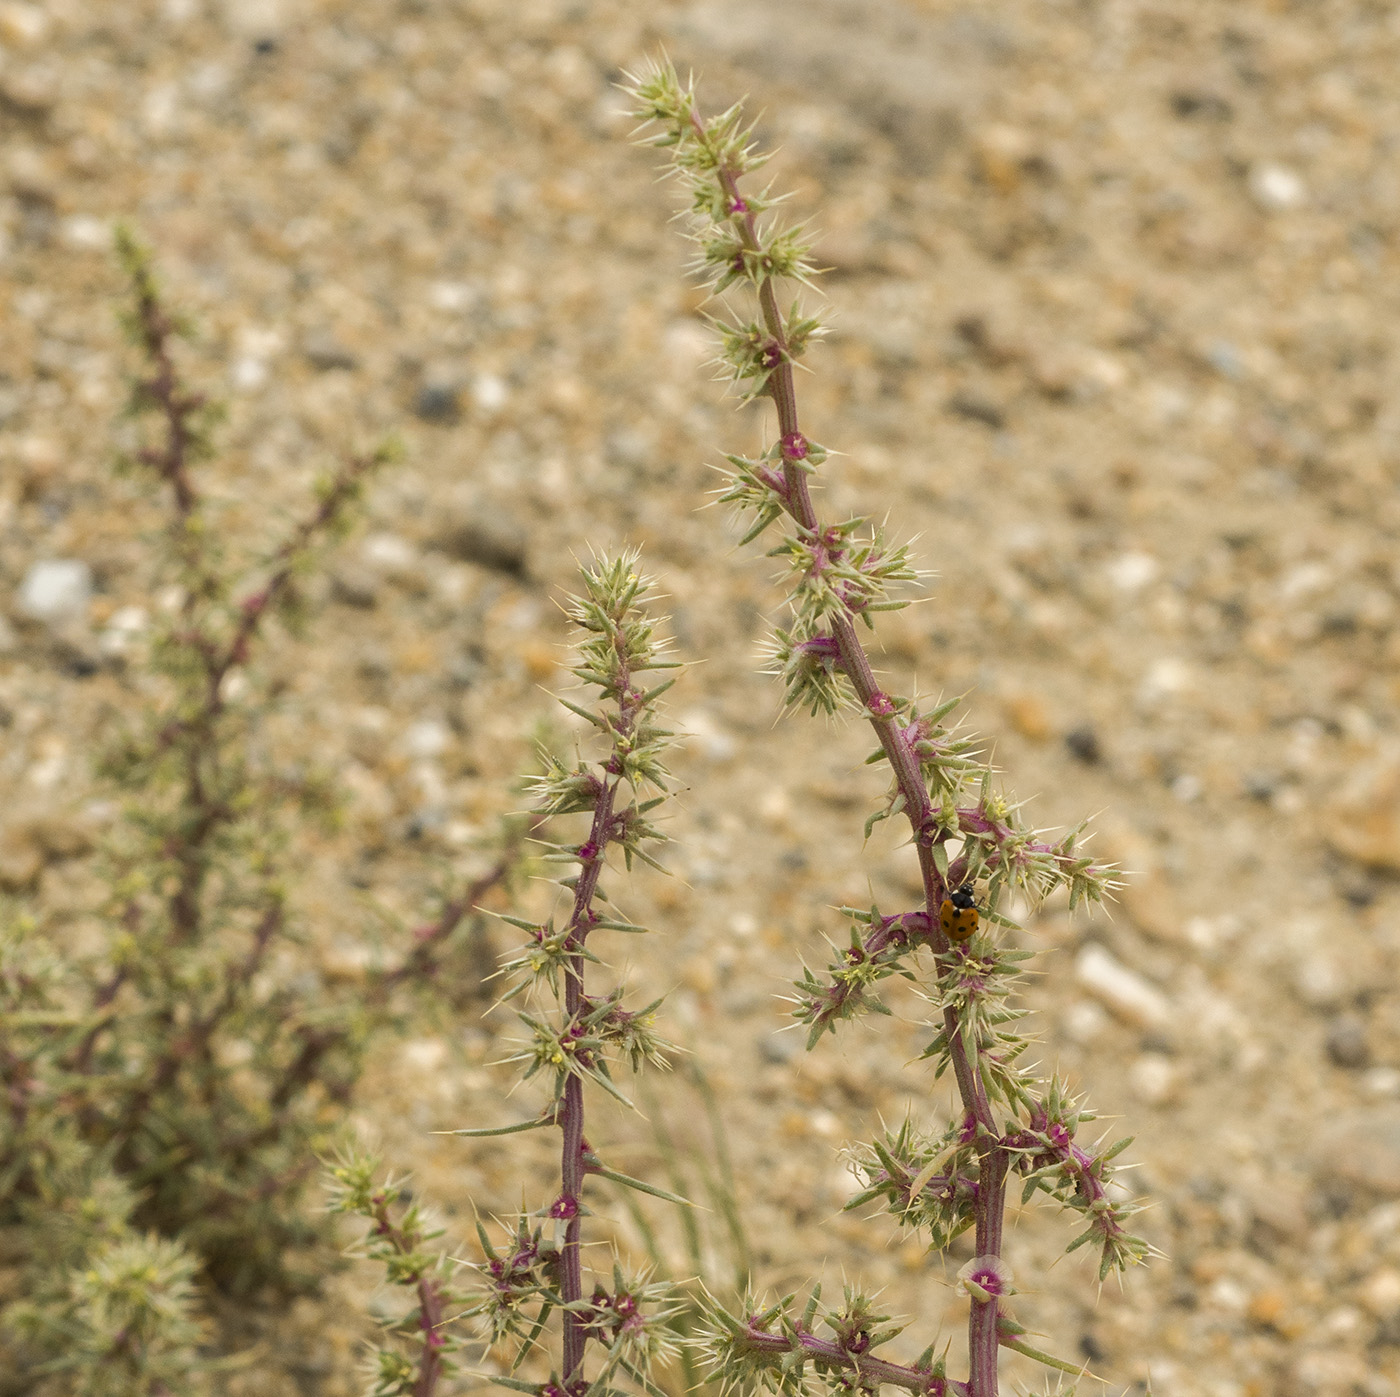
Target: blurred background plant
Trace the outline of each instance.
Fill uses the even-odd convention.
[[[354,457],[322,478],[307,514],[270,546],[258,539],[241,555],[226,516],[205,494],[200,469],[213,454],[217,407],[187,386],[179,356],[190,329],[163,302],[145,251],[124,231],[117,246],[130,289],[124,327],[141,360],[128,413],[149,431],[118,467],[143,479],[162,501],[167,525],[152,545],[171,605],[145,656],[142,709],[104,753],[101,772],[123,809],[103,854],[105,893],[97,945],[56,940],[40,916],[9,905],[0,939],[0,1229],[21,1270],[23,1299],[4,1312],[7,1353],[0,1390],[148,1394],[187,1390],[219,1350],[218,1336],[200,1323],[199,1286],[236,1298],[314,1289],[331,1260],[325,1223],[303,1197],[317,1157],[341,1131],[374,1032],[389,1028],[402,1008],[445,996],[441,980],[481,896],[514,871],[521,830],[512,827],[495,868],[453,897],[398,950],[389,949],[355,981],[330,983],[308,948],[294,872],[286,859],[299,822],[335,820],[334,781],[312,761],[290,766],[272,751],[265,730],[279,693],[258,670],[259,649],[273,618],[297,635],[307,623],[303,585],[352,526],[365,483],[394,457],[388,446]]]

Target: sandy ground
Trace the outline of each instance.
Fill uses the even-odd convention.
[[[563,0],[55,0],[0,4],[0,630],[0,881],[75,921],[93,893],[83,831],[103,817],[86,758],[106,713],[142,699],[122,658],[157,605],[139,542],[153,515],[107,468],[124,361],[112,319],[111,220],[132,219],[202,327],[202,369],[231,403],[230,446],[217,475],[234,527],[264,538],[326,461],[393,428],[408,460],[375,491],[368,529],[339,556],[311,642],[272,659],[288,687],[279,739],[337,768],[351,800],[344,834],[307,848],[303,907],[333,963],[353,964],[376,904],[411,919],[443,874],[469,872],[542,723],[567,736],[550,699],[565,631],[554,601],[585,550],[638,542],[666,591],[686,675],[673,707],[687,730],[669,880],[639,878],[625,906],[665,933],[627,950],[639,987],[673,988],[668,1020],[716,1091],[759,1281],[770,1287],[863,1275],[914,1323],[908,1354],[962,1321],[943,1266],[875,1220],[838,1215],[850,1185],[836,1151],[909,1108],[936,1117],[946,1100],[916,1064],[918,1002],[803,1059],[773,996],[842,929],[833,904],[912,898],[912,860],[890,834],[861,847],[860,824],[881,790],[857,729],[780,715],[755,657],[779,594],[706,497],[709,459],[765,441],[761,412],[735,413],[708,379],[706,335],[648,154],[629,148],[610,83],[658,44],[700,71],[713,105],[750,93],[797,212],[816,220],[833,332],[801,383],[810,434],[846,453],[825,475],[825,508],[886,514],[931,570],[928,600],[881,627],[889,684],[968,695],[970,718],[1046,826],[1099,813],[1100,847],[1137,873],[1112,918],[1033,917],[1024,940],[1049,952],[1029,992],[1043,1055],[1134,1133],[1147,1232],[1166,1258],[1100,1294],[1081,1254],[1047,1269],[1069,1232],[1041,1213],[1020,1219],[1010,1247],[1022,1318],[1122,1390],[1149,1378],[1160,1397],[1400,1392],[1400,793],[1396,360],[1400,11],[1376,0],[1158,0],[567,3]],[[494,1062],[509,1026],[496,1017],[425,1026],[377,1067],[361,1121],[456,1219],[545,1197],[546,1143],[466,1145],[428,1133],[533,1109]],[[346,1392],[355,1355],[346,1277],[331,1307],[304,1300],[250,1392]],[[665,1129],[690,1161],[716,1158],[692,1089],[676,1078],[641,1121],[607,1126],[632,1172],[659,1167]],[[36,562],[83,561],[95,587],[57,628],[26,615],[20,589]],[[722,1284],[730,1262],[716,1214],[704,1215],[708,1267]],[[679,1233],[665,1223],[659,1246],[684,1274]]]

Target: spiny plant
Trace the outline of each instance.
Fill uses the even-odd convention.
[[[384,1267],[387,1283],[413,1291],[413,1303],[403,1315],[383,1323],[391,1342],[375,1346],[371,1364],[370,1397],[432,1397],[440,1380],[451,1371],[452,1354],[461,1346],[446,1323],[458,1315],[466,1297],[451,1284],[452,1265],[442,1250],[428,1249],[444,1232],[427,1221],[421,1204],[391,1177],[378,1181],[378,1160],[363,1150],[348,1149],[329,1169],[330,1212],[358,1215],[370,1223],[359,1254]]]
[[[1035,902],[1066,888],[1071,906],[1102,899],[1114,885],[1113,872],[1082,851],[1083,825],[1052,841],[1028,827],[967,734],[948,723],[958,700],[936,702],[884,692],[859,634],[882,613],[908,604],[894,589],[917,580],[909,552],[864,517],[827,523],[815,511],[811,485],[829,451],[803,433],[793,371],[822,329],[799,295],[816,274],[805,228],[784,225],[771,184],[756,190],[741,182],[766,163],[739,105],[707,119],[670,63],[658,61],[625,83],[645,143],[667,149],[669,168],[686,191],[697,273],[728,309],[714,318],[722,368],[744,400],[767,398],[777,413],[776,441],[758,458],[730,454],[720,497],[742,516],[747,543],[782,521],[787,528],[771,551],[789,578],[789,619],[775,630],[771,653],[787,706],[817,713],[858,712],[869,722],[878,744],[868,761],[891,769],[889,793],[864,827],[897,817],[907,821],[924,888],[922,906],[897,913],[847,908],[849,940],[822,975],[807,969],[796,986],[796,1017],[809,1027],[808,1047],[866,1011],[888,1013],[877,987],[896,974],[916,983],[932,1011],[924,1058],[955,1081],[963,1113],[944,1130],[926,1131],[910,1121],[853,1152],[863,1189],[848,1207],[881,1201],[903,1226],[922,1230],[936,1251],[973,1228],[975,1258],[959,1271],[958,1285],[969,1301],[967,1380],[953,1379],[931,1345],[908,1366],[880,1354],[900,1331],[856,1288],[833,1308],[815,1290],[800,1311],[791,1295],[769,1305],[753,1300],[737,1315],[713,1303],[706,1341],[715,1379],[728,1386],[794,1394],[820,1386],[839,1393],[896,1385],[912,1392],[995,1397],[1000,1347],[1008,1347],[1068,1373],[1081,1369],[1031,1347],[1011,1313],[1012,1277],[1002,1255],[1007,1188],[1019,1180],[1025,1201],[1040,1192],[1079,1216],[1084,1226],[1068,1247],[1097,1246],[1099,1280],[1144,1258],[1148,1246],[1125,1227],[1136,1207],[1114,1188],[1112,1160],[1129,1142],[1080,1144],[1080,1130],[1094,1118],[1057,1079],[1042,1082],[1022,1062],[1029,1042],[1011,1027],[1023,1012],[1009,1000],[1030,954],[1008,943],[1013,893]]]
[[[8,1351],[0,1390],[139,1394],[190,1390],[208,1365],[199,1357],[198,1285],[234,1294],[315,1284],[322,1268],[306,1251],[325,1242],[324,1226],[301,1200],[318,1149],[332,1140],[359,1076],[370,1034],[403,1008],[398,992],[435,985],[445,954],[489,885],[510,871],[511,855],[415,934],[411,948],[353,985],[327,985],[299,920],[285,857],[300,824],[333,813],[329,783],[275,761],[261,732],[276,704],[275,688],[258,664],[274,616],[295,629],[303,616],[304,583],[327,548],[351,528],[364,486],[393,453],[384,448],[351,458],[320,480],[304,517],[265,551],[239,554],[201,468],[213,455],[217,407],[185,383],[177,343],[188,330],[165,303],[145,252],[124,232],[117,246],[130,290],[124,326],[141,362],[128,406],[140,443],[120,462],[163,506],[152,591],[174,595],[174,609],[154,621],[149,647],[130,664],[141,713],[108,750],[101,773],[125,806],[100,861],[106,903],[92,909],[100,934],[90,946],[11,908],[0,921],[0,1214],[6,1252],[22,1266],[23,1298],[2,1316]]]
[[[521,1124],[454,1131],[458,1136],[489,1137],[556,1127],[562,1136],[558,1192],[535,1211],[515,1217],[501,1239],[477,1222],[484,1255],[464,1308],[444,1317],[476,1319],[489,1348],[508,1355],[508,1371],[494,1382],[539,1397],[611,1397],[627,1384],[661,1397],[650,1369],[675,1354],[672,1323],[681,1302],[670,1284],[645,1274],[629,1275],[616,1260],[609,1276],[585,1276],[582,1249],[588,1179],[598,1179],[685,1206],[681,1197],[611,1169],[585,1136],[586,1088],[599,1091],[630,1107],[616,1069],[666,1065],[674,1047],[658,1035],[655,1020],[660,998],[634,1010],[625,1006],[622,988],[589,984],[590,967],[602,967],[597,934],[646,932],[617,913],[601,883],[612,848],[630,871],[635,861],[660,868],[650,849],[664,839],[653,814],[667,800],[666,754],[674,735],[659,723],[658,703],[675,679],[650,680],[655,672],[677,668],[646,610],[653,584],[639,573],[635,552],[584,566],[582,592],[569,600],[569,617],[585,632],[570,672],[600,695],[592,708],[561,697],[559,702],[593,728],[603,750],[600,758],[566,761],[542,748],[542,773],[531,779],[540,818],[589,816],[587,834],[579,844],[547,843],[546,859],[572,870],[557,881],[567,895],[567,915],[538,923],[506,914],[503,919],[524,933],[523,943],[503,959],[504,1003],[515,1003],[524,1036],[512,1057],[523,1081],[544,1083],[547,1097],[537,1114]],[[440,1286],[445,1284],[416,1246],[410,1260],[396,1238],[418,1224],[391,1219],[384,1187],[375,1188],[373,1163],[356,1160],[332,1170],[343,1209],[371,1219],[371,1241],[389,1265],[389,1279],[419,1285],[419,1306],[398,1328],[412,1337],[375,1355],[376,1397],[427,1397],[450,1368]],[[560,1338],[544,1383],[514,1376],[532,1355],[545,1350],[556,1314]],[[590,1344],[600,1351],[591,1373],[586,1360]]]

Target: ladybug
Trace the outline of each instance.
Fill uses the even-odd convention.
[[[971,883],[965,883],[956,889],[949,892],[941,904],[940,913],[940,926],[945,935],[954,943],[962,943],[971,938],[978,930],[979,918],[977,906],[973,896],[973,889]]]

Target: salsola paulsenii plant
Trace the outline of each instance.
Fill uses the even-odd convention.
[[[632,1388],[659,1394],[649,1374],[654,1363],[670,1356],[676,1302],[669,1285],[645,1275],[628,1275],[616,1261],[607,1275],[585,1274],[583,1223],[590,1214],[590,1178],[682,1203],[678,1197],[612,1169],[584,1135],[588,1091],[596,1089],[630,1106],[617,1069],[666,1064],[671,1049],[654,1024],[660,1000],[629,1009],[620,987],[597,983],[606,972],[601,943],[606,934],[644,932],[620,914],[601,885],[612,849],[630,870],[635,860],[658,867],[650,849],[663,839],[654,814],[667,797],[665,756],[674,736],[658,723],[657,702],[674,681],[658,674],[676,667],[646,610],[652,584],[638,573],[635,553],[583,567],[583,592],[570,600],[569,616],[584,632],[571,673],[600,695],[594,707],[560,699],[592,728],[602,754],[569,762],[543,751],[544,771],[532,781],[543,817],[588,817],[586,836],[578,844],[548,844],[545,858],[569,870],[558,882],[567,895],[567,913],[540,923],[504,918],[525,934],[523,944],[503,959],[504,1001],[517,1004],[523,1038],[514,1057],[524,1081],[544,1084],[547,1095],[537,1115],[521,1124],[456,1132],[470,1137],[558,1127],[562,1137],[558,1191],[537,1210],[514,1218],[502,1239],[477,1224],[484,1256],[465,1314],[476,1318],[491,1349],[509,1368],[494,1381],[542,1397],[603,1397]],[[422,1394],[421,1369],[384,1393]],[[545,1382],[516,1376],[532,1360],[553,1369]],[[551,1348],[551,1316],[560,1330],[557,1350]]]
[[[125,665],[134,713],[106,755],[103,775],[123,806],[100,858],[105,904],[93,907],[87,940],[7,906],[0,917],[0,1235],[23,1294],[0,1314],[0,1392],[149,1394],[198,1391],[219,1357],[219,1335],[199,1328],[202,1290],[232,1293],[315,1285],[331,1251],[307,1252],[328,1239],[302,1199],[319,1148],[335,1139],[374,1028],[389,1026],[402,992],[435,982],[456,934],[489,884],[509,871],[510,856],[415,935],[409,948],[356,983],[328,984],[300,917],[285,855],[305,821],[333,813],[330,785],[313,770],[279,759],[268,734],[277,692],[261,662],[274,620],[297,625],[307,582],[325,551],[352,526],[363,489],[390,453],[374,449],[328,470],[302,513],[270,546],[240,546],[209,480],[218,410],[183,375],[183,324],[166,304],[145,253],[124,233],[118,247],[129,288],[124,324],[139,361],[129,405],[134,443],[121,465],[146,488],[164,525],[154,536],[151,593],[168,599]]]
[[[402,1184],[389,1177],[379,1181],[377,1161],[362,1151],[348,1151],[329,1168],[330,1211],[360,1216],[370,1224],[359,1250],[365,1258],[383,1267],[389,1284],[411,1291],[412,1303],[402,1314],[384,1323],[390,1343],[377,1345],[372,1357],[370,1397],[432,1397],[459,1344],[447,1322],[459,1315],[465,1297],[451,1283],[455,1267],[442,1249],[431,1246],[444,1232],[428,1222],[420,1202],[408,1195]]]
[[[864,518],[825,523],[814,508],[810,481],[829,453],[804,433],[798,415],[793,369],[822,328],[799,299],[815,272],[802,229],[783,226],[771,188],[753,190],[740,182],[765,163],[738,106],[710,119],[698,113],[693,87],[662,62],[629,79],[626,86],[649,143],[667,148],[671,167],[686,189],[699,272],[714,291],[748,303],[716,318],[723,366],[745,399],[767,398],[777,412],[776,441],[757,459],[730,455],[722,497],[742,514],[747,542],[782,521],[787,529],[769,554],[781,560],[790,585],[790,620],[776,632],[772,652],[788,705],[818,712],[859,711],[879,743],[869,760],[891,771],[889,794],[865,826],[896,817],[907,820],[924,887],[922,906],[900,912],[849,909],[850,939],[822,975],[807,971],[797,986],[797,1017],[809,1027],[809,1048],[843,1022],[882,1007],[877,986],[893,974],[916,982],[932,1009],[926,1059],[955,1078],[962,1115],[944,1130],[927,1133],[911,1122],[854,1151],[863,1188],[849,1207],[882,1201],[903,1226],[922,1229],[939,1251],[964,1230],[975,1229],[975,1257],[959,1272],[958,1285],[969,1301],[967,1380],[950,1378],[932,1346],[908,1366],[882,1355],[899,1330],[858,1290],[830,1308],[814,1293],[800,1311],[792,1297],[732,1314],[714,1304],[708,1340],[716,1378],[724,1383],[798,1394],[816,1386],[844,1392],[896,1385],[912,1392],[995,1397],[1000,1347],[1015,1349],[1057,1369],[1080,1370],[1028,1345],[1009,1305],[1015,1291],[1001,1245],[1007,1189],[1014,1179],[1027,1199],[1041,1192],[1080,1216],[1083,1229],[1069,1247],[1096,1246],[1100,1279],[1143,1258],[1148,1248],[1124,1226],[1134,1207],[1112,1184],[1112,1160],[1127,1142],[1081,1144],[1081,1130],[1092,1118],[1057,1080],[1040,1081],[1021,1062],[1028,1043],[1012,1028],[1021,1012],[1008,1000],[1029,954],[1007,943],[1013,893],[1036,903],[1056,889],[1067,888],[1071,906],[1103,898],[1113,877],[1080,849],[1082,827],[1052,841],[1026,826],[968,736],[949,723],[955,704],[887,693],[879,686],[858,630],[907,602],[892,590],[916,579],[908,552]],[[785,283],[797,296],[785,310]]]

